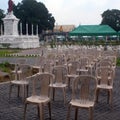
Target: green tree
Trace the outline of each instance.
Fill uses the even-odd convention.
[[[120,31],[120,10],[114,9],[110,10],[107,10],[102,13],[102,19],[101,24],[106,24],[112,27],[114,30],[119,31]]]
[[[3,26],[3,21],[2,20],[5,16],[4,12],[1,8],[0,11],[0,29],[2,24]],[[1,30],[0,33],[1,35]]]
[[[28,24],[28,33],[31,34],[31,30],[32,26],[33,23],[34,35],[36,32],[36,25],[38,25],[38,31],[39,35],[43,30],[48,30],[46,29],[52,30],[54,27],[55,20],[51,13],[50,14],[48,10],[43,3],[39,2],[38,2],[35,0],[22,0],[22,2],[17,4],[16,7],[15,5],[13,11],[16,17],[20,19],[19,25],[21,22],[23,26],[22,25],[23,30],[22,30],[24,35],[25,33],[26,35],[26,24]],[[20,24],[19,27],[20,29]]]

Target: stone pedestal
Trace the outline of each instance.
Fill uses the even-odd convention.
[[[16,18],[13,14],[13,12],[10,12],[10,14],[9,12],[3,20],[4,24],[4,35],[18,35],[18,25],[19,19]]]
[[[39,40],[38,36],[23,36],[25,35],[20,36],[16,36],[6,35],[8,36],[4,35],[0,37],[0,48],[6,48],[4,47],[9,48],[20,48],[24,49],[31,48],[35,48],[39,47]]]
[[[19,35],[18,32],[18,25],[19,19],[16,18],[13,14],[13,12],[10,12],[10,14],[9,12],[3,20],[4,24],[4,35],[0,36],[0,48],[20,48],[24,49],[31,48],[35,48],[39,47],[39,39],[38,35]]]

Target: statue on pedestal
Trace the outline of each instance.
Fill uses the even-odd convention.
[[[8,13],[12,12],[13,10],[13,2],[14,1],[10,0],[8,2]]]

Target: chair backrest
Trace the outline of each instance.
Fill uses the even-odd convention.
[[[55,81],[53,82],[58,83],[65,83],[65,81],[67,73],[67,68],[64,66],[54,66],[53,68],[53,72],[52,72],[55,76]]]
[[[67,63],[68,71],[69,74],[76,74],[77,73],[77,69],[79,69],[79,62],[77,61],[71,61]]]
[[[107,67],[112,68],[112,61],[110,59],[104,58],[100,60],[96,65],[97,69],[99,67]]]
[[[27,60],[26,58],[18,58],[16,61],[15,65],[15,69],[16,73],[17,71],[18,70],[20,65],[25,64],[26,64]]]
[[[45,57],[44,56],[40,56],[36,58],[35,62],[35,66],[39,66],[43,65],[45,61]]]
[[[18,59],[17,59],[16,63],[19,64],[26,64],[27,60],[26,58],[20,58]]]
[[[56,65],[61,65],[65,64],[65,55],[63,54],[57,54],[55,60],[56,58]]]
[[[90,100],[90,101],[94,101],[95,100],[96,88],[97,82],[96,78],[90,75],[81,75],[79,76],[78,76],[74,79],[72,89],[72,99],[79,99],[83,101]]]
[[[54,79],[54,75],[49,73],[41,73],[34,75],[34,76],[32,80],[33,81],[32,88],[32,95],[35,96],[33,95],[38,95],[43,96],[50,97],[51,94],[50,93],[49,84],[52,84]]]
[[[114,70],[112,68],[106,67],[98,67],[96,70],[96,76],[98,80],[98,84],[111,85],[112,87],[113,83],[114,75]]]
[[[104,51],[102,52],[102,56],[106,56],[104,57],[109,56],[115,56],[113,55],[117,56],[117,55],[116,51],[110,50],[106,50],[108,51]]]
[[[32,75],[32,67],[30,65],[26,64],[20,64],[19,63],[17,72],[21,71],[20,76],[20,78],[18,79],[22,80],[27,79],[25,78],[31,75]]]
[[[44,64],[43,67],[43,71],[41,72],[45,72],[52,73],[53,66],[54,66],[51,61],[52,60],[47,59]]]
[[[79,59],[80,69],[86,69],[86,68],[90,63],[89,62],[89,58],[87,57],[82,57]]]
[[[115,67],[116,67],[116,61],[117,59],[115,55],[113,56],[106,56],[106,59],[110,60],[112,62],[112,66]]]

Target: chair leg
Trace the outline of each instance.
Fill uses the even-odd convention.
[[[12,87],[13,85],[11,83],[9,93],[9,100],[11,97]]]
[[[71,104],[69,104],[68,108],[67,119],[65,120],[69,120],[70,118],[71,106]]]
[[[50,120],[51,120],[52,117],[51,112],[51,103],[49,101],[48,105],[49,113]]]
[[[109,102],[109,103],[112,109],[112,90],[113,89],[109,90],[110,97]]]
[[[96,100],[94,101],[98,102],[99,93],[99,89],[97,89],[96,92]]]
[[[55,92],[55,88],[53,88],[53,102],[54,100]]]
[[[44,114],[43,116],[44,112],[43,110],[45,109],[43,108],[44,106],[42,103],[40,104],[39,105],[40,114],[39,112],[40,116],[40,120],[44,120]]]
[[[77,120],[78,114],[78,108],[76,106],[75,111],[75,120]]]
[[[24,120],[26,120],[26,116],[27,104],[29,103],[25,103],[24,112]]]
[[[70,90],[70,78],[68,78],[68,87]]]
[[[66,104],[66,88],[63,88],[63,92],[64,100],[64,104]]]
[[[93,107],[90,107],[89,110],[89,120],[93,120]]]
[[[18,84],[18,91],[17,96],[20,97],[20,86]]]
[[[40,119],[40,114],[39,105],[37,105],[38,116]]]
[[[108,93],[107,102],[109,105],[110,97],[110,92],[111,91],[107,90]]]
[[[29,86],[28,85],[26,86],[27,92],[27,98],[28,96]]]

